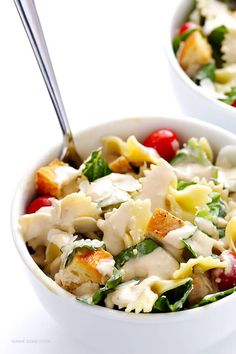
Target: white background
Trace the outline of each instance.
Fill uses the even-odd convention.
[[[100,121],[129,116],[177,115],[181,112],[170,83],[168,65],[163,48],[162,36],[168,16],[172,1],[132,0],[37,0],[36,2],[66,109],[73,131]],[[15,249],[11,236],[9,217],[12,197],[18,180],[35,156],[47,150],[48,146],[60,139],[61,135],[52,106],[30,47],[12,0],[0,0],[0,117],[1,127],[0,144],[1,150],[0,163],[1,212],[0,293],[0,352],[4,354],[53,353],[87,353],[86,349],[74,340],[63,335],[63,331],[49,316],[41,306],[28,281],[22,264]],[[235,341],[233,335],[225,341],[203,352],[207,354],[235,353],[234,346]]]

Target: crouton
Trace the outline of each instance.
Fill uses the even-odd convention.
[[[184,222],[180,219],[172,215],[172,214],[165,210],[160,208],[156,208],[158,209],[155,209],[150,219],[146,230],[149,235],[149,236],[153,237],[157,239],[162,239],[172,230],[174,230],[183,226],[184,226]]]
[[[111,172],[120,173],[126,173],[132,171],[132,168],[128,161],[126,157],[122,156],[119,157],[109,164],[109,168],[113,171]]]
[[[102,249],[90,250],[86,248],[82,248],[76,253],[71,262],[66,268],[68,272],[74,275],[79,277],[80,284],[85,282],[90,281],[100,284],[104,284],[108,277],[100,273],[97,267],[100,262],[104,260],[104,261],[108,261],[113,259],[112,255],[106,251]]]
[[[178,59],[179,63],[184,70],[190,77],[194,77],[198,70],[204,65],[210,62],[212,58],[212,51],[210,46],[207,41],[202,35],[199,31],[194,31],[183,43],[182,41],[180,48],[178,52]]]
[[[36,187],[38,193],[44,195],[49,195],[56,198],[63,198],[66,194],[71,193],[77,191],[76,184],[75,182],[78,175],[78,170],[71,167],[67,164],[59,160],[54,160],[46,166],[42,167],[37,170],[35,179]]]

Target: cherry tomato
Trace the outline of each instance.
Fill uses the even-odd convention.
[[[236,107],[236,99],[232,104],[233,107]]]
[[[175,156],[177,151],[179,150],[180,146],[179,140],[175,132],[169,129],[162,129],[155,131],[148,136],[144,142],[145,147],[151,147],[155,149],[161,157],[162,157],[166,160],[169,161]]]
[[[50,196],[41,196],[36,198],[32,201],[31,202],[26,209],[26,213],[29,214],[34,213],[42,207],[52,206],[52,202],[49,200]]]
[[[236,286],[236,252],[232,251],[224,251],[221,256],[222,260],[226,261],[228,265],[226,268],[215,269],[211,271],[211,277],[215,282],[218,286],[219,290],[222,291],[229,289],[235,286]]]
[[[197,27],[197,25],[195,23],[191,22],[187,22],[185,23],[181,26],[179,30],[178,35],[180,35],[187,31],[188,31]]]

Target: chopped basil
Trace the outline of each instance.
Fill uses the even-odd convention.
[[[195,28],[193,29],[191,29],[179,35],[175,36],[172,42],[173,49],[176,54],[178,50],[181,42],[185,41],[189,36],[191,34],[198,29]]]
[[[213,30],[209,35],[208,37],[208,41],[212,47],[213,51],[213,56],[216,62],[217,67],[221,67],[222,65],[221,52],[221,48],[222,42],[226,33],[228,33],[228,29],[223,25],[221,25]]]
[[[83,302],[88,304],[93,305],[97,304],[103,300],[107,294],[119,284],[122,280],[123,272],[114,267],[113,272],[113,274],[111,278],[107,280],[105,286],[96,291],[94,295],[91,297],[87,299],[87,298],[80,297],[76,297],[76,299]]]
[[[209,79],[213,82],[215,82],[216,77],[215,76],[215,72],[216,66],[215,68],[215,63],[214,61],[202,66],[202,67],[197,73],[195,77],[194,76],[194,81],[198,84],[199,84],[201,80],[208,78]]]
[[[227,213],[226,206],[222,199],[221,198],[220,194],[216,192],[214,192],[209,195],[210,199],[211,197],[211,202],[206,205],[209,207],[210,214],[217,217],[221,217],[223,218],[225,217]]]
[[[153,307],[153,312],[171,312],[178,311],[182,309],[186,300],[188,296],[192,290],[193,289],[192,280],[188,280],[186,283],[174,289],[168,291],[159,297],[155,303]]]
[[[177,189],[178,190],[182,190],[188,187],[188,186],[196,184],[196,182],[187,182],[182,180],[178,180]]]
[[[225,99],[221,99],[221,101],[227,103],[227,104],[232,105],[232,104],[236,99],[236,87],[232,87],[231,89],[232,90],[224,94],[228,97]]]
[[[182,239],[182,241],[184,244],[188,254],[191,256],[186,258],[197,258],[199,255],[196,253],[188,242],[189,238],[187,239]],[[190,240],[192,237],[191,235]],[[186,256],[188,256],[187,254]]]
[[[153,240],[149,238],[147,238],[142,241],[136,245],[122,251],[120,253],[115,259],[116,263],[115,264],[118,269],[122,267],[126,262],[134,258],[138,257],[143,256],[150,253],[160,246]]]
[[[82,172],[88,179],[90,183],[91,182],[97,179],[107,175],[111,173],[112,172],[109,167],[107,162],[103,157],[101,151],[101,147],[97,150],[92,152],[91,156],[89,160],[85,162],[85,167]]]
[[[236,292],[236,287],[235,287],[228,289],[224,291],[218,292],[214,294],[211,294],[207,295],[196,305],[193,307],[198,307],[206,305],[212,303],[221,299],[235,292]]]

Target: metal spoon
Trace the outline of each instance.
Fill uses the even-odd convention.
[[[55,75],[50,57],[48,51],[42,28],[40,22],[35,5],[34,0],[14,0],[15,4],[24,27],[34,53],[47,88],[53,105],[63,134],[63,144],[60,159],[61,160],[68,163],[74,167],[78,168],[82,164],[82,160],[76,150],[71,130],[68,121]]]

